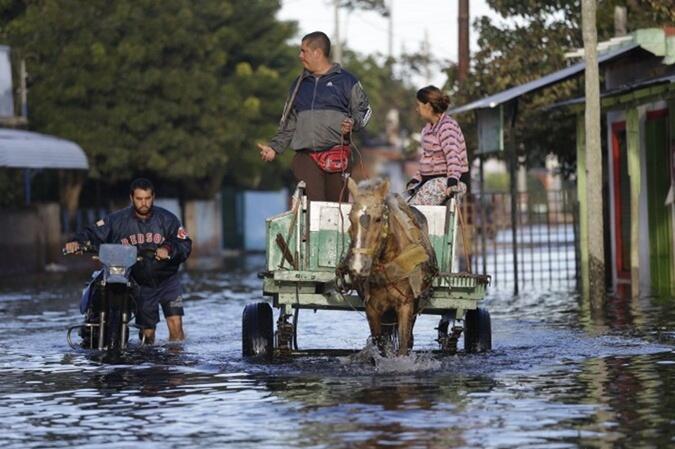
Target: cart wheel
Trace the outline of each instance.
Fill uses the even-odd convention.
[[[491,327],[491,322],[489,312],[481,308],[467,311],[465,319],[464,340],[464,344],[465,352],[469,353],[486,352],[492,350]]]
[[[454,322],[454,314],[450,314],[448,313],[440,319],[437,329],[437,341],[439,344],[441,351],[446,354],[456,354],[457,350],[457,343],[459,335],[456,331],[456,327],[450,328],[450,322]]]
[[[242,351],[244,357],[260,356],[265,357],[271,357],[273,352],[273,315],[271,306],[265,302],[250,304],[245,307],[242,318]]]

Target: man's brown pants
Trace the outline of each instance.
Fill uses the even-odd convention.
[[[324,201],[339,202],[342,196],[341,202],[347,202],[349,193],[346,187],[346,178],[344,178],[342,173],[329,173],[322,170],[311,157],[308,150],[296,151],[292,163],[292,171],[295,178],[298,182],[302,180],[306,183],[306,192],[307,196],[310,201]],[[349,167],[345,173],[349,173],[351,167]]]

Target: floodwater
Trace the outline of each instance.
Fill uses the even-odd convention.
[[[4,449],[67,447],[151,448],[196,447],[221,448],[661,448],[675,447],[675,303],[672,299],[610,300],[606,310],[593,316],[574,294],[541,290],[516,297],[492,292],[484,304],[492,313],[494,351],[487,355],[433,356],[436,317],[420,316],[415,329],[416,352],[407,358],[381,359],[366,346],[367,325],[361,313],[301,311],[298,341],[301,348],[349,348],[363,351],[348,355],[307,356],[269,364],[248,362],[241,357],[241,312],[246,304],[260,299],[260,282],[255,275],[263,261],[257,256],[236,261],[224,271],[186,273],[186,341],[179,345],[168,344],[165,326],[160,322],[158,345],[151,347],[132,347],[125,358],[110,364],[85,351],[71,349],[66,343],[65,328],[79,321],[78,295],[87,273],[55,274],[0,280],[0,436]]]

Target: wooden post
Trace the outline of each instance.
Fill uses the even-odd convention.
[[[77,210],[79,206],[79,198],[86,179],[86,173],[79,170],[67,170],[63,169],[58,171],[59,195],[59,201],[62,211],[65,210],[67,214],[66,228],[64,232],[69,233],[75,231]]]
[[[582,297],[586,299],[590,296],[589,282],[588,235],[588,211],[586,194],[587,186],[586,156],[584,114],[580,113],[577,116],[576,136],[577,162],[577,197],[579,205],[579,242],[581,283]]]
[[[615,36],[625,36],[627,33],[627,8],[624,6],[615,6],[614,11],[614,26]]]
[[[600,121],[599,69],[597,53],[596,4],[595,0],[582,0],[582,24],[585,60],[585,117],[587,189],[585,193],[587,198],[588,256],[589,291],[592,305],[598,307],[604,303],[605,293],[604,229],[603,220],[601,132]]]
[[[393,34],[393,4],[394,0],[389,0],[387,8],[388,20],[388,58],[393,59],[393,45],[394,41]]]
[[[459,0],[458,5],[458,80],[461,84],[467,77],[469,72],[469,60],[470,56],[469,47],[469,0]]]
[[[476,205],[480,206],[481,233],[480,231],[481,245],[481,250],[482,270],[481,274],[486,274],[487,272],[486,243],[486,235],[488,231],[487,216],[485,208],[488,201],[487,195],[485,194],[484,171],[484,155],[479,155],[479,184],[480,182],[479,191],[480,193],[477,199],[474,203],[474,214]]]
[[[511,218],[512,226],[511,230],[512,237],[513,259],[514,291],[514,295],[519,295],[518,248],[518,210],[519,202],[516,179],[517,172],[518,168],[517,153],[515,138],[514,118],[509,127],[509,136],[508,155],[509,161],[511,204]]]
[[[334,12],[334,32],[333,53],[333,61],[337,63],[342,63],[342,46],[341,42],[340,31],[339,14],[340,4],[339,0],[333,0]]]
[[[675,98],[670,98],[668,101],[669,119],[669,135],[670,137],[669,146],[671,158],[671,165],[670,169],[671,177],[671,189],[668,207],[671,209],[671,216],[672,253],[671,262],[671,279],[675,280]],[[675,282],[671,282],[671,295],[675,298]]]
[[[640,241],[640,229],[639,202],[641,186],[639,128],[639,116],[637,108],[633,106],[626,111],[626,129],[628,173],[630,181],[630,205],[631,215],[630,238],[631,292],[633,297],[638,297],[640,289],[640,278],[639,274],[640,268],[639,257]]]

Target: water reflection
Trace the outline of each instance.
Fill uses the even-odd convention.
[[[562,292],[531,293],[515,297],[493,296],[486,302],[493,315],[495,349],[491,354],[439,358],[423,351],[399,360],[376,360],[366,351],[349,356],[307,356],[265,365],[240,359],[241,312],[245,304],[259,296],[258,258],[234,265],[230,271],[191,273],[187,279],[186,326],[188,338],[183,345],[168,345],[161,333],[157,347],[132,347],[130,352],[117,360],[103,360],[94,353],[70,350],[65,341],[65,327],[78,318],[76,307],[82,277],[67,275],[3,282],[0,294],[0,428],[7,447],[35,448],[50,447],[146,447],[319,448],[550,448],[670,447],[675,440],[675,352],[675,308],[667,300],[611,298],[603,312],[592,314],[579,297]],[[368,330],[361,318],[349,313],[302,313],[300,341],[305,346],[362,348]],[[432,349],[435,319],[421,316],[415,336],[422,349]]]

